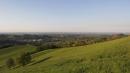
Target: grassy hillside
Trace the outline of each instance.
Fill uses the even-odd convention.
[[[16,45],[18,46],[15,46],[3,49],[0,50],[0,65],[4,64],[6,59],[13,57],[14,57],[14,58],[18,56],[23,52],[31,52],[36,50],[36,47],[29,45],[20,45],[22,46]]]
[[[91,45],[84,46],[78,47],[66,48],[54,50],[48,50],[37,53],[33,55],[33,59],[32,63],[24,67],[20,67],[13,69],[9,70],[5,68],[0,68],[1,72],[6,73],[130,73],[130,37],[125,37],[127,38],[124,38],[107,42],[99,43]],[[7,58],[7,56],[4,57],[3,56],[8,54],[6,53],[1,51],[0,52],[0,60],[2,60],[2,58]],[[13,52],[8,52],[9,55],[8,56],[12,55],[11,53]],[[16,50],[15,53],[17,52]]]

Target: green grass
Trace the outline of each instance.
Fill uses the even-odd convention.
[[[24,67],[20,67],[13,69],[9,70],[5,69],[1,70],[1,72],[6,73],[130,73],[130,37],[126,37],[126,38],[119,39],[111,41],[89,45],[77,47],[66,48],[54,50],[48,50],[37,53],[33,55],[33,59],[32,63]],[[4,56],[4,53],[3,54]]]
[[[21,54],[21,53],[26,52],[32,52],[36,50],[36,47],[29,45],[20,45],[22,46],[18,45],[16,46],[15,46],[3,49],[0,50],[0,65],[4,64],[5,63],[5,59],[6,60],[9,58],[15,58]]]

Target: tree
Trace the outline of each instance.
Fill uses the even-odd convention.
[[[6,62],[7,67],[10,68],[14,67],[15,66],[15,62],[13,58],[9,58]]]
[[[32,58],[31,59],[31,55],[28,51],[27,53],[22,53],[20,57],[18,59],[17,57],[17,62],[21,65],[23,66],[29,64],[30,63]]]

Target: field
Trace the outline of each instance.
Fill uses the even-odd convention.
[[[18,46],[10,47],[12,48],[2,49],[0,51],[0,63],[1,67],[0,68],[0,73],[130,73],[130,37],[127,37],[123,38],[115,40],[89,45],[77,47],[64,48],[60,49],[52,49],[39,52],[32,55],[33,59],[31,63],[23,67],[22,66],[14,68],[15,69],[7,69],[4,65],[4,61],[9,57],[17,57],[21,52],[28,51],[32,51],[36,49],[35,47],[30,45]]]
[[[23,52],[31,52],[35,51],[36,48],[34,46],[28,45],[19,45],[15,46],[3,49],[0,50],[0,65],[4,64],[5,60],[11,57],[15,57],[14,58],[18,56],[20,55],[18,54],[21,54]]]

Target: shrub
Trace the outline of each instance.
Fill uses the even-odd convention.
[[[41,51],[49,49],[51,49],[60,48],[55,44],[54,44],[50,43],[52,44],[48,43],[43,45],[38,46],[36,51],[38,52]]]
[[[21,65],[23,66],[29,64],[30,63],[32,58],[31,59],[31,54],[27,52],[28,53],[22,53],[20,57],[17,58],[17,62]]]
[[[9,58],[6,62],[7,67],[10,68],[14,67],[15,66],[15,62],[13,58]]]

